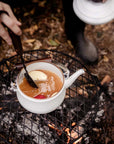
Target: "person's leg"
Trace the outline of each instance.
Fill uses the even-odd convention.
[[[71,40],[71,41],[73,45],[76,50],[76,54],[80,57],[82,58],[82,60],[86,61],[88,63],[95,62],[98,58],[98,56],[97,51],[95,47],[90,41],[86,39],[84,35],[84,31],[86,24],[79,19],[74,12],[73,7],[73,0],[62,0],[63,2],[63,6],[65,18],[65,28],[66,34],[69,40]]]

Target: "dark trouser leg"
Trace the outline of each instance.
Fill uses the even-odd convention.
[[[85,38],[84,33],[85,26],[86,26],[84,22],[79,19],[74,12],[73,7],[73,0],[62,0],[63,2],[63,6],[65,18],[65,28],[66,34],[69,40],[71,40],[72,44],[73,44],[75,49],[76,49],[76,54],[82,58],[82,59],[88,63],[94,62],[96,61],[98,57],[96,48],[95,47],[90,41]]]
[[[74,45],[75,43],[75,38],[74,38],[77,34],[81,32],[82,33],[84,33],[85,25],[85,23],[80,20],[75,14],[73,10],[73,5],[72,7],[73,0],[62,0],[63,2],[63,6],[65,18],[65,27],[66,33],[68,37],[68,40],[69,38]]]

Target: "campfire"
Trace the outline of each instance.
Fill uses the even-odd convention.
[[[21,107],[16,97],[15,91],[16,91],[15,79],[19,71],[22,66],[20,62],[16,60],[18,59],[20,60],[18,55],[4,61],[0,65],[1,80],[0,83],[0,102],[1,100],[0,107],[0,143],[9,143],[20,144],[24,143],[29,144],[29,143],[40,144],[70,144],[89,143],[88,131],[100,131],[95,127],[93,127],[93,123],[101,120],[99,119],[103,116],[104,112],[103,106],[105,102],[104,95],[103,91],[107,92],[105,85],[110,83],[111,79],[108,75],[103,79],[101,84],[97,78],[89,73],[85,66],[82,65],[78,60],[67,55],[59,52],[50,50],[51,51],[43,50],[37,50],[33,51],[30,51],[24,54],[24,57],[27,65],[31,61],[35,61],[43,59],[43,60],[56,63],[61,63],[65,68],[70,70],[71,74],[78,69],[83,67],[87,73],[81,77],[68,89],[67,90],[65,99],[63,103],[54,111],[50,113],[41,115],[31,113]],[[65,69],[62,69],[65,75],[69,71],[65,71]]]

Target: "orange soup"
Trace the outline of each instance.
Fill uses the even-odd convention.
[[[37,83],[38,88],[34,88],[30,86],[26,79],[24,78],[22,82],[19,86],[22,92],[28,96],[31,97],[40,99],[44,98],[48,98],[53,96],[60,91],[63,85],[63,84],[60,78],[59,77],[59,76],[52,72],[47,70],[37,70],[40,71],[46,74],[47,75],[47,79],[44,81],[35,81],[36,85]]]

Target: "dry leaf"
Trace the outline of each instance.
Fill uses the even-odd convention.
[[[36,40],[34,44],[33,50],[34,49],[35,50],[40,48],[42,45],[42,43],[38,40]]]
[[[16,52],[11,52],[11,56],[13,56],[17,54]]]
[[[24,15],[25,18],[27,16],[31,14],[27,12],[25,12]]]
[[[30,11],[30,15],[31,13],[33,15],[35,12],[35,8],[34,8]]]
[[[46,2],[46,0],[42,0],[44,1],[39,1],[39,4],[37,4],[41,7],[44,7]]]
[[[106,62],[110,61],[109,60],[109,58],[108,57],[104,55],[103,61]]]
[[[105,76],[101,82],[101,85],[106,84],[106,83],[109,84],[111,80],[111,77],[109,75],[105,75]]]
[[[67,40],[67,41],[71,48],[73,48],[73,46],[70,40]]]
[[[27,43],[31,43],[35,42],[36,39],[28,39],[23,42]]]
[[[51,39],[47,41],[49,42],[49,44],[53,46],[58,46],[58,43],[55,41]]]
[[[39,30],[38,29],[38,25],[34,25],[29,28],[22,30],[25,32],[29,32],[31,36],[32,35],[33,35],[35,31]]]

